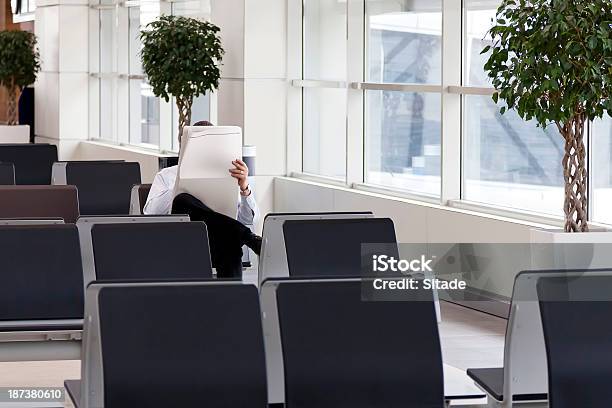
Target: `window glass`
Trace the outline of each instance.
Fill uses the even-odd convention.
[[[132,77],[129,80],[129,93],[130,125],[129,140],[131,144],[147,147],[158,148],[160,144],[160,99],[154,95],[151,86],[142,78],[143,72],[140,57],[142,46],[140,39],[140,32],[146,25],[155,20],[160,13],[160,5],[156,2],[141,2],[139,6],[128,8],[129,21],[128,38],[129,53],[128,51],[129,72]]]
[[[440,195],[441,151],[440,147],[441,123],[441,96],[436,93],[418,93],[383,91],[366,91],[366,183],[433,195]]]
[[[114,76],[115,67],[114,60],[114,49],[116,30],[115,24],[116,16],[116,10],[107,9],[103,9],[99,11],[100,26],[99,47],[100,74],[99,85],[100,105],[99,103],[100,126],[99,128],[100,134],[96,136],[104,140],[116,141],[117,136],[116,127],[116,79]]]
[[[465,95],[464,99],[463,166],[464,182],[463,199],[557,215],[562,215],[563,196],[563,177],[561,162],[564,150],[563,140],[554,124],[545,129],[536,126],[534,121],[524,121],[512,110],[503,115],[499,114],[499,106],[494,103],[490,96]]]
[[[347,58],[347,2],[335,0],[305,0],[304,7],[304,78],[318,80],[329,80],[342,81],[346,80],[347,68],[346,62]]]
[[[304,88],[303,153],[303,171],[308,173],[343,179],[346,175],[346,90],[330,88]]]
[[[440,136],[441,94],[370,90],[365,92],[365,183],[439,196],[440,190]],[[441,84],[441,53],[442,3],[438,0],[384,0],[380,1],[368,0],[366,4],[366,78],[368,82],[393,83]]]
[[[602,120],[598,120],[593,123],[592,138],[592,165],[591,169],[593,192],[593,213],[592,220],[599,222],[612,224],[612,119],[609,115]]]
[[[205,20],[210,19],[211,13],[211,4],[210,0],[183,0],[172,3],[172,14]],[[203,94],[194,99],[192,107],[192,124],[204,120],[210,120],[210,94]],[[178,111],[173,97],[172,102],[172,128],[171,133],[173,150],[177,151],[179,147],[178,140]]]
[[[330,88],[303,88],[303,172],[342,179],[346,178],[346,131],[347,93],[346,89]],[[304,47],[303,74],[305,79],[335,81],[346,81],[347,70],[347,2],[335,0],[305,0],[304,5]]]
[[[564,181],[561,165],[564,147],[563,140],[554,124],[545,129],[537,126],[535,121],[524,121],[512,110],[503,115],[498,112],[501,105],[494,104],[490,96],[464,95],[463,100],[463,187],[462,198],[466,200],[555,215],[562,215]],[[465,16],[464,85],[490,88],[491,84],[483,66],[491,53],[480,54],[483,48],[492,43],[488,31],[494,24],[497,9],[500,4],[500,0],[464,0]]]
[[[172,14],[175,15],[191,17],[200,19],[204,19],[209,20],[211,13],[211,0],[180,0],[172,3]]]
[[[500,4],[500,0],[464,0],[465,10],[465,30],[466,38],[464,42],[465,46],[465,55],[464,84],[469,86],[490,87],[491,83],[484,70],[484,65],[491,52],[480,54],[485,47],[492,44],[491,38],[488,34],[488,30],[493,26],[495,19],[497,9]]]
[[[442,20],[442,5],[440,0],[370,0],[366,2],[367,74],[367,80],[371,82],[412,83],[422,83],[437,84],[441,83],[441,42]]]

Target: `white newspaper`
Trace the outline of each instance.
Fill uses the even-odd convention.
[[[202,127],[184,127],[181,145],[177,181],[174,195],[185,193],[191,194],[213,210],[233,218],[236,216],[239,189],[236,180],[230,176],[229,170],[232,166],[232,161],[241,157],[242,145],[242,135],[240,127],[221,127],[206,126]]]

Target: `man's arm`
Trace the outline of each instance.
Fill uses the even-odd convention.
[[[257,204],[253,191],[249,188],[250,193],[247,197],[241,194],[238,205],[237,218],[238,221],[245,225],[252,225],[256,222],[259,217],[260,211]]]
[[[232,177],[236,179],[241,192],[238,205],[237,220],[245,225],[253,225],[256,221],[259,215],[259,210],[253,193],[249,185],[248,180],[249,170],[247,165],[241,159],[237,159],[231,162],[234,168],[228,170]]]
[[[171,209],[173,197],[173,191],[169,188],[168,184],[160,172],[155,177],[145,205],[142,212],[146,215],[166,215],[171,213]]]

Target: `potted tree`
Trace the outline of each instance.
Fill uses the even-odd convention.
[[[40,70],[40,64],[39,53],[36,47],[36,37],[32,32],[8,30],[10,31],[0,31],[0,84],[7,92],[7,126],[0,126],[0,143],[29,142],[29,126],[18,126],[18,100],[24,88],[34,83],[37,74]]]
[[[489,31],[494,43],[482,49],[482,53],[490,52],[485,68],[496,91],[493,95],[494,102],[505,102],[500,110],[502,114],[513,108],[525,120],[535,119],[540,127],[555,126],[566,144],[562,164],[565,186],[564,210],[565,218],[564,232],[587,232],[589,228],[587,220],[588,204],[588,171],[585,146],[586,127],[589,122],[606,114],[612,115],[612,2],[605,0],[576,1],[572,0],[504,0],[498,9],[494,27]]]
[[[155,95],[169,102],[172,95],[175,99],[179,115],[178,121],[179,139],[181,136],[183,127],[191,125],[191,110],[194,98],[207,92],[215,90],[219,86],[220,72],[219,66],[224,53],[218,33],[220,29],[212,23],[190,18],[178,16],[162,16],[157,20],[149,23],[141,33],[142,48],[141,57],[143,68]]]

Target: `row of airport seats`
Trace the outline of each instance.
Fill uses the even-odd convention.
[[[19,185],[50,185],[52,177],[52,168],[54,163],[58,162],[57,146],[48,144],[0,144],[0,163],[9,163],[13,165],[14,179],[14,184]]]
[[[444,407],[449,395],[445,395],[442,358],[433,298],[412,302],[362,302],[360,279],[303,279],[277,278],[265,281],[259,293],[254,285],[222,282],[186,282],[94,283],[88,287],[81,381],[67,381],[66,385],[74,405],[80,407],[144,406],[153,408],[171,406],[191,407],[268,406],[268,382],[280,379],[272,377],[266,364],[267,354],[280,354],[285,367],[279,375],[286,393],[285,407],[370,407],[377,406]],[[281,343],[280,349],[271,344],[277,337]],[[410,316],[410,324],[399,324]],[[265,328],[275,327],[274,333]]]
[[[89,188],[80,189],[73,185],[33,186],[22,186],[0,185],[0,195],[4,198],[0,202],[0,219],[62,218],[66,223],[75,223],[80,216],[93,215],[142,215],[142,210],[148,194],[148,190],[136,198],[130,196],[130,189],[123,189],[128,194],[107,194],[109,190],[103,186],[99,186],[100,190],[94,195],[102,195],[106,198],[102,200],[94,199],[90,201],[93,197],[83,193]],[[150,185],[136,185],[133,189],[140,189],[144,186],[150,189]]]
[[[348,276],[364,261],[355,256],[336,256],[341,253],[351,253],[346,248],[354,247],[364,242],[395,243],[394,229],[390,220],[374,219],[372,213],[338,213],[334,214],[271,214],[267,216],[264,225],[264,239],[259,267],[259,284],[274,276],[305,277],[314,269],[322,276]],[[546,341],[546,331],[543,327],[542,309],[538,294],[538,282],[543,278],[567,279],[571,276],[612,273],[608,270],[580,271],[576,270],[525,271],[518,274],[515,281],[506,336],[504,362],[504,368],[481,368],[468,370],[468,374],[489,397],[490,405],[508,406],[511,402],[528,406],[546,406],[550,403],[548,395],[551,348],[568,350],[579,345],[566,344],[575,340],[574,336],[565,342],[550,335]],[[601,350],[601,354],[612,352],[604,347],[611,337],[604,327],[597,342],[587,341]],[[556,390],[574,393],[580,397],[572,399],[577,407],[579,399],[589,394],[577,392],[575,387],[565,388],[562,379],[557,378]],[[271,353],[268,357],[268,367],[279,367],[283,363],[274,359],[279,353]],[[597,320],[585,320],[592,330],[598,328]],[[564,315],[559,315],[558,326],[552,326],[562,331]],[[557,406],[573,406],[560,404],[569,397],[557,397]],[[282,395],[283,390],[271,390],[270,397]],[[592,333],[587,327],[574,333]],[[587,304],[570,302],[570,308]],[[597,293],[597,285],[592,285],[590,294]],[[286,248],[280,256],[277,252],[277,248]],[[553,302],[543,302],[544,307],[550,307]],[[581,322],[585,322],[584,316],[594,316],[585,312]],[[555,354],[554,358],[563,360],[561,355]],[[605,308],[605,304],[599,301],[598,305]],[[573,353],[580,359],[582,353]],[[368,254],[361,254],[367,261]],[[591,364],[589,358],[582,361]],[[604,282],[600,287],[608,288]],[[589,293],[584,290],[582,297]],[[577,381],[585,389],[590,389]],[[592,364],[595,368],[601,364]],[[551,400],[555,399],[551,392]],[[556,304],[562,307],[562,302]],[[583,365],[585,371],[588,365]]]
[[[112,215],[141,214],[151,185],[141,185],[141,174],[139,164],[120,160],[58,162],[56,146],[47,144],[0,144],[0,185],[4,194],[12,199],[4,213],[0,207],[0,218],[19,217],[24,213],[18,210],[25,199],[29,199],[34,194],[40,196],[44,200],[49,196],[52,203],[62,200],[61,209],[55,210],[64,215],[73,214],[65,221],[73,223],[78,215]],[[37,216],[55,216],[52,212],[56,208],[52,205],[48,208],[28,209],[35,211]],[[51,186],[76,186],[76,192],[69,189]],[[78,203],[78,213],[72,203],[75,196]],[[139,192],[138,196],[132,197],[133,189]],[[13,202],[20,205],[10,206]]]
[[[75,406],[87,407],[122,406],[267,406],[266,382],[273,380],[265,363],[266,354],[281,353],[284,366],[281,374],[286,394],[285,407],[370,407],[377,406],[441,407],[451,399],[444,389],[442,361],[433,299],[401,302],[364,302],[361,298],[361,281],[357,279],[307,279],[275,278],[264,282],[259,300],[254,286],[219,282],[116,283],[92,284],[88,289],[87,322],[81,381],[67,381],[66,385]],[[604,407],[612,393],[609,386],[611,326],[607,323],[612,309],[612,271],[528,272],[534,280],[540,313],[533,318],[541,318],[548,376],[548,402],[521,398],[503,406]],[[275,326],[279,332],[280,348],[271,346],[271,336],[266,327]],[[397,323],[409,319],[411,324]]]
[[[26,360],[44,354],[49,358],[78,358],[80,334],[82,329],[84,289],[90,281],[157,279],[209,279],[213,276],[205,224],[198,222],[190,222],[187,216],[174,216],[114,217],[83,217],[75,224],[64,224],[62,220],[7,220],[0,222],[0,257],[3,261],[0,283],[0,360]],[[180,256],[168,256],[168,242],[188,252]],[[41,343],[50,340],[64,340],[49,343],[49,350]]]
[[[0,300],[8,302],[0,310],[0,319],[8,327],[18,327],[17,321],[58,321],[82,317],[81,306],[84,287],[93,281],[155,279],[204,279],[213,277],[205,223],[190,222],[188,216],[174,215],[170,216],[126,216],[80,217],[75,225],[65,224],[63,219],[3,220],[0,224],[0,259],[6,260],[0,288],[4,293]],[[371,219],[312,220],[313,232],[306,238],[321,241],[312,235],[317,230],[324,233],[333,225],[337,237],[345,243],[334,251],[333,264],[327,264],[327,259],[332,260],[331,256],[320,258],[318,264],[312,262],[303,269],[292,266],[292,274],[286,266],[287,274],[269,274],[282,277],[341,276],[360,276],[359,258],[360,244],[367,241],[369,232],[377,229],[385,231],[380,237],[391,243],[395,243],[394,227],[390,219]],[[284,246],[277,246],[275,252],[268,246],[266,260],[286,255]],[[291,259],[302,244],[297,240],[288,239],[287,252]],[[44,298],[45,291],[54,286],[50,298]],[[338,266],[337,273],[333,273],[334,265]],[[269,270],[261,266],[262,274]],[[303,229],[302,223],[295,224]],[[28,303],[24,308],[21,302]],[[332,217],[338,214],[327,214]],[[33,257],[27,254],[38,254]],[[53,296],[57,296],[56,304]]]
[[[0,237],[13,244],[1,247],[7,251],[0,256],[11,260],[3,278],[3,292],[0,296],[6,302],[0,309],[7,312],[1,317],[4,343],[0,349],[7,353],[3,358],[18,359],[17,347],[22,347],[21,359],[31,359],[39,351],[31,347],[35,342],[57,345],[61,358],[75,358],[81,336],[83,299],[83,286],[116,282],[141,282],[145,279],[153,279],[158,282],[166,281],[211,279],[212,275],[207,247],[205,226],[201,223],[177,222],[171,217],[87,217],[79,219],[76,226],[56,224],[0,227]],[[364,236],[364,232],[376,227],[386,232],[392,243],[396,238],[391,220],[371,218],[362,223],[352,219],[340,220],[348,226],[355,223],[350,230],[338,229],[348,235]],[[270,365],[267,372],[272,380],[265,380],[272,390],[285,389],[282,358],[280,353],[265,352],[266,358],[271,357],[282,364]],[[280,333],[272,320],[262,322],[272,351],[280,342]],[[355,258],[360,250],[359,242],[353,240],[354,246],[346,245],[335,253],[338,258]],[[270,290],[262,294],[262,302],[271,305]],[[41,255],[22,263],[26,253],[34,252]],[[235,303],[232,301],[215,301],[216,308]],[[170,248],[178,248],[172,253],[182,253],[179,257],[166,256]],[[34,285],[22,281],[22,276],[28,276]],[[340,228],[338,220],[324,220]],[[66,342],[72,345],[71,354],[65,347]],[[312,220],[316,226],[321,225],[322,220]],[[278,315],[274,311],[269,310],[267,316]],[[167,224],[160,224],[160,218],[166,219]],[[22,308],[22,302],[29,302],[28,307]],[[54,242],[53,246],[44,246],[48,241]],[[47,291],[53,292],[53,296],[47,296]],[[289,249],[293,241],[289,238]],[[12,221],[18,224],[26,221]],[[57,254],[65,254],[60,259]],[[244,339],[243,335],[235,339]],[[44,305],[39,301],[44,298]]]
[[[92,281],[156,279],[210,279],[213,275],[205,223],[189,222],[188,216],[126,216],[82,217],[74,224],[64,224],[63,218],[0,221],[0,258],[5,263],[0,286],[0,328],[10,341],[21,333],[6,334],[17,329],[22,332],[38,332],[34,339],[60,339],[77,340],[82,318],[83,289]],[[346,235],[338,237],[347,242],[335,252],[339,265],[345,264],[355,268],[355,273],[339,269],[339,276],[360,276],[359,266],[351,260],[359,258],[360,242],[366,242],[368,232],[375,228],[386,230],[388,242],[395,242],[394,228],[390,220],[372,218],[353,226],[352,230],[339,228]],[[333,276],[328,272],[319,273],[317,264],[308,272],[298,272],[292,276]],[[268,257],[284,255],[284,245],[273,254],[272,247],[268,247]],[[300,243],[289,240],[290,254],[297,250]],[[324,220],[339,227],[335,220]],[[356,220],[342,220],[348,225]],[[322,220],[312,220],[319,226]],[[57,333],[58,329],[69,333]]]

